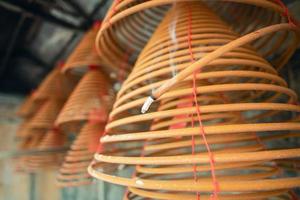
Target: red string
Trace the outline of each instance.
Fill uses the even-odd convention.
[[[284,10],[282,14],[282,16],[286,17],[288,19],[288,23],[292,26],[299,26],[299,22],[295,21],[297,20],[293,18],[290,13],[289,10],[285,4],[280,0],[275,0],[283,9]]]
[[[88,66],[89,70],[96,70],[100,68],[100,66],[96,65],[90,65]]]
[[[36,95],[37,91],[38,90],[35,89],[31,90],[30,95],[30,96],[34,97]]]
[[[193,92],[195,107],[196,105],[197,116],[199,123],[200,132],[209,156],[209,160],[211,169],[211,174],[213,181],[214,190],[212,196],[211,194],[211,199],[215,200],[218,199],[219,185],[217,181],[215,170],[215,161],[214,156],[210,148],[209,144],[207,140],[206,135],[202,121],[202,119],[200,107],[197,100],[196,78],[197,73],[196,70],[193,74]],[[189,50],[191,58],[191,61],[194,62],[196,61],[193,53],[192,46],[192,15],[190,7],[189,6],[189,10],[188,17],[189,15],[188,26],[188,38]],[[200,199],[200,196],[198,192],[197,195],[197,199]],[[192,139],[194,140],[194,136]]]
[[[193,103],[192,103],[193,101],[192,96],[188,96],[183,98],[188,100],[186,101],[188,102],[181,103],[177,105],[177,108],[181,108],[192,107]],[[187,122],[179,122],[175,124],[173,124],[168,128],[171,129],[176,129],[185,128],[187,126]],[[183,114],[179,115],[176,115],[174,118],[175,120],[184,119],[188,117],[189,117],[189,115]]]
[[[60,133],[60,128],[58,126],[54,126],[50,129],[55,133]]]
[[[98,20],[94,22],[93,27],[94,29],[99,30],[102,24],[102,21],[100,20]]]
[[[290,193],[292,197],[293,200],[299,200],[299,199],[295,192],[293,191],[290,192]]]
[[[191,61],[194,62],[195,60],[191,45],[192,35],[192,25],[191,27],[192,18],[190,8],[189,6],[189,10],[188,17],[189,15],[188,24],[188,36],[189,52],[191,57]],[[197,174],[197,165],[193,165],[193,172],[194,180],[196,183],[198,179]],[[192,135],[192,154],[194,157],[195,153],[195,137],[196,136]],[[194,116],[195,115],[191,114],[191,125],[194,129]],[[196,192],[197,200],[200,200],[200,193],[198,191]],[[191,99],[193,102],[194,100],[193,95],[192,94]],[[192,85],[194,85],[193,83]]]
[[[107,22],[108,22],[111,27],[112,22],[111,24],[111,17],[117,12],[116,7],[122,0],[116,0],[116,2],[114,6],[112,8],[112,12]]]
[[[89,114],[89,122],[93,124],[96,124],[100,122],[104,122],[107,121],[107,111],[105,109],[101,108],[96,108],[92,110],[91,110]]]
[[[100,141],[98,145],[97,151],[95,152],[100,153],[103,151],[103,148],[104,150],[102,142]],[[106,135],[107,135],[107,130],[105,129],[102,134],[102,137]],[[106,124],[110,123],[112,120],[112,118],[108,118],[107,123]]]
[[[66,63],[62,60],[60,62],[59,60],[57,66],[59,69],[63,69],[65,64]]]
[[[100,132],[100,133],[96,135],[92,135],[90,139],[88,148],[89,152],[93,153],[98,152],[99,148],[99,140],[103,134],[103,131]],[[101,150],[102,152],[102,149]]]

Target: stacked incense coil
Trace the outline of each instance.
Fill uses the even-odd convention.
[[[70,94],[77,83],[78,81],[78,76],[73,75],[69,74],[67,75],[60,73],[63,68],[63,63],[61,63],[51,71],[46,77],[35,92],[34,93],[33,97],[35,101],[42,100],[46,100],[52,98],[64,100],[66,100]]]
[[[25,138],[31,134],[34,130],[30,129],[29,127],[31,120],[35,114],[40,108],[43,105],[44,101],[45,100],[34,100],[34,92],[26,98],[23,103],[20,107],[17,113],[17,115],[23,118],[23,120],[16,133],[16,137],[19,138]]]
[[[62,107],[63,107],[64,101],[63,101],[59,99],[49,99],[44,103],[35,115],[31,118],[30,123],[28,126],[33,128],[36,129],[45,129],[47,130],[53,127],[53,122],[54,122]]]
[[[88,170],[91,175],[99,179],[120,185],[129,186],[129,192],[125,199],[139,199],[143,198],[160,199],[195,199],[201,195],[201,199],[292,199],[291,190],[300,186],[300,177],[283,177],[284,168],[276,165],[276,160],[293,159],[299,158],[300,148],[288,149],[284,148],[269,149],[267,143],[286,138],[297,138],[300,125],[296,116],[300,111],[300,107],[296,105],[297,99],[295,92],[287,88],[287,84],[278,74],[275,68],[262,55],[265,50],[272,51],[272,56],[283,50],[267,44],[257,47],[257,41],[267,41],[275,35],[287,33],[292,36],[291,41],[299,42],[299,28],[289,23],[282,23],[268,26],[242,37],[230,29],[214,12],[201,2],[175,3],[141,53],[131,73],[118,94],[113,110],[110,114],[110,121],[106,127],[107,135],[100,139],[107,149],[118,148],[112,152],[103,152],[96,155]],[[100,167],[104,163],[113,165],[138,165],[135,178],[126,178],[108,174]],[[136,115],[150,93],[151,99],[157,101],[148,114]],[[281,68],[297,44],[292,47],[282,45],[288,53],[279,58],[277,69]],[[260,1],[271,6],[279,13],[283,9],[273,1]],[[144,142],[146,143],[141,158],[137,155],[142,152]],[[247,4],[255,3],[261,4],[256,1],[246,1]],[[144,124],[149,124],[150,128],[145,128]],[[154,1],[157,3],[170,1]],[[277,63],[271,58],[272,63]],[[287,116],[284,120],[281,116]]]
[[[86,169],[96,150],[97,145],[99,141],[100,134],[104,129],[104,123],[87,123],[82,129],[76,139],[71,146],[71,150],[67,154],[64,160],[65,160],[62,166],[59,171],[60,173],[57,178],[57,182],[60,187],[71,187],[84,185],[92,183],[92,177],[88,174]]]
[[[35,149],[41,151],[47,151],[41,155],[36,155],[26,156],[24,160],[26,166],[26,170],[33,171],[35,171],[44,168],[51,168],[55,167],[56,168],[62,163],[64,154],[65,153],[63,149],[61,151],[55,152],[46,152],[50,150],[55,150],[60,148],[64,146],[65,142],[65,135],[57,130],[53,129],[55,130],[50,130],[45,134],[44,135],[36,145]]]
[[[103,72],[99,69],[91,66],[90,69],[81,80],[64,106],[56,121],[56,125],[66,132],[71,130],[76,133],[82,128],[71,147],[60,170],[60,174],[57,178],[58,185],[62,187],[71,187],[90,184],[92,180],[86,169],[96,150],[101,135],[104,129],[104,125],[107,120],[108,112],[111,108],[112,104],[113,95],[110,90],[111,86],[109,79],[106,78]]]
[[[100,27],[100,23],[96,22],[93,28],[89,31],[88,31],[72,54],[71,54],[63,68],[63,72],[66,74],[83,71],[85,72],[77,87],[74,90],[56,119],[55,124],[58,127],[66,133],[74,133],[78,134],[68,153],[60,170],[60,174],[57,178],[58,185],[62,187],[71,187],[90,184],[92,180],[86,170],[90,160],[96,151],[97,145],[101,134],[104,128],[104,124],[107,120],[108,112],[111,109],[113,96],[111,89],[111,82],[105,75],[104,71],[110,70],[104,64],[102,60],[102,56],[97,55],[94,45],[97,32]]]
[[[35,95],[34,91],[32,94],[27,97],[26,98],[23,103],[20,107],[17,113],[17,115],[23,118],[29,118],[37,112],[37,111],[43,103],[43,101],[34,101],[34,93]]]
[[[149,0],[145,1],[133,0],[115,0],[108,12],[104,20],[96,41],[96,46],[99,54],[103,55],[106,62],[114,66],[122,66],[124,53],[128,53],[129,49],[133,62],[144,46],[169,7],[172,3],[181,2],[192,2],[195,0]],[[264,0],[260,1],[254,0],[214,0],[216,1],[202,0],[211,6],[237,33],[242,34],[248,33],[269,25],[281,23],[287,18],[280,16],[286,12],[285,8],[276,0]],[[256,42],[256,47],[261,48],[265,58],[273,59],[270,55],[278,49],[278,57],[274,58],[274,63],[276,67],[281,68],[292,54],[296,47],[297,42],[294,37],[290,37],[288,32],[282,32],[279,34],[274,34]],[[283,51],[286,47],[289,51]],[[281,48],[283,43],[285,48]]]
[[[52,131],[58,129],[54,126],[54,122],[63,106],[65,101],[77,82],[78,78],[72,75],[65,75],[60,73],[61,67],[59,66],[54,68],[44,80],[36,91],[31,96],[26,104],[20,108],[19,113],[25,117],[24,121],[20,126],[17,133],[17,136],[21,137],[20,151],[28,151],[28,155],[21,156],[19,159],[19,167],[30,171],[47,166],[47,162],[51,162],[53,165],[57,165],[59,162],[58,156],[61,160],[62,153],[53,152],[46,153],[44,154],[31,156],[32,152],[34,153],[42,151],[47,152],[47,150],[56,149],[54,148],[62,147],[62,143],[64,136],[62,133],[56,133],[59,131]],[[27,112],[31,114],[23,115]],[[55,135],[61,135],[58,137]]]
[[[110,86],[110,82],[100,70],[96,68],[91,68],[84,76],[80,81],[78,85],[74,90],[70,97],[67,101],[57,118],[55,124],[65,130],[78,130],[82,124],[81,122],[84,122],[88,120],[92,117],[91,114],[92,111],[98,113],[103,117],[106,118],[106,114],[109,109],[109,105],[112,97],[108,89]]]
[[[127,71],[131,69],[132,64],[151,36],[156,27],[161,20],[168,7],[164,5],[147,9],[147,7],[140,7],[139,4],[144,4],[134,0],[115,0],[112,4],[104,20],[96,40],[96,47],[99,54],[103,55],[103,60],[112,68],[117,67],[114,71],[121,71],[119,70]],[[128,57],[129,62],[123,57]]]
[[[235,32],[241,35],[253,32],[260,29],[260,28],[285,22],[289,23],[294,27],[298,24],[293,17],[289,13],[287,9],[280,0],[265,0],[261,1],[251,0],[247,1],[239,0],[221,0],[217,1],[206,1],[215,12],[232,27]],[[274,32],[266,37],[259,38],[251,44],[256,49],[257,49],[261,56],[270,61],[275,68],[281,69],[291,57],[298,46],[299,42],[299,37],[289,30],[283,30],[281,31]]]
[[[99,56],[95,50],[95,40],[98,30],[100,27],[100,22],[96,22],[94,26],[88,31],[85,34],[79,43],[69,57],[63,67],[62,71],[65,73],[71,72],[72,73],[81,72],[86,70],[86,67],[91,66],[98,66],[101,62],[101,60]]]
[[[19,142],[18,148],[20,151],[24,151],[29,150],[36,149],[40,143],[42,139],[45,134],[45,130],[36,130],[35,129],[34,134],[31,134],[34,131],[30,131],[30,134],[30,135],[23,136],[23,134],[21,138],[23,139]],[[21,156],[16,159],[16,164],[15,166],[18,171],[27,171],[27,162],[28,156]]]

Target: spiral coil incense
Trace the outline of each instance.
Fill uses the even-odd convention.
[[[299,137],[300,122],[293,116],[300,111],[300,107],[294,104],[298,100],[295,92],[287,88],[287,84],[278,74],[270,62],[263,58],[261,51],[265,49],[272,49],[272,54],[276,54],[273,47],[254,48],[256,39],[263,41],[271,35],[283,33],[287,31],[293,35],[293,40],[298,41],[298,29],[287,22],[266,27],[242,37],[230,29],[214,12],[201,2],[176,3],[168,12],[141,53],[132,71],[119,92],[106,128],[107,135],[100,139],[106,149],[117,148],[115,152],[103,152],[95,154],[95,158],[88,168],[90,174],[95,178],[129,187],[128,199],[139,199],[143,198],[175,200],[190,199],[212,199],[292,199],[291,189],[300,186],[300,177],[283,177],[284,168],[276,165],[276,160],[292,159],[299,158],[300,148],[288,149],[284,148],[272,149],[266,144],[281,139]],[[128,178],[111,175],[105,172],[99,167],[102,163],[114,165],[138,165],[136,169],[136,178]],[[151,91],[159,105],[150,109],[149,113],[135,116]],[[143,157],[139,157],[142,147],[143,141],[147,141]],[[268,4],[277,5],[272,1],[260,1]],[[249,4],[257,1],[243,1]],[[170,35],[170,26],[174,27]],[[144,125],[151,125],[150,130]],[[191,72],[191,67],[197,69]],[[130,145],[131,150],[126,151]],[[281,116],[287,116],[284,120]]]
[[[25,160],[23,161],[25,165],[25,168],[30,171],[34,171],[43,168],[48,168],[57,167],[62,163],[63,159],[64,152],[46,152],[40,155],[25,156]],[[36,150],[41,150],[45,151],[53,149],[62,147],[65,143],[65,139],[66,139],[64,134],[53,129],[53,130],[48,131],[43,137],[37,147]]]
[[[107,116],[106,112],[107,113],[111,106],[110,107],[113,96],[108,89],[111,83],[99,69],[95,68],[90,70],[86,73],[72,93],[70,97],[65,104],[63,108],[57,118],[55,124],[60,127],[65,131],[74,129],[77,130],[82,124],[81,122],[87,121],[91,119],[91,112],[97,112],[100,116],[98,117],[103,117],[105,122]]]
[[[107,119],[108,112],[111,108],[113,95],[109,90],[111,84],[102,71],[97,67],[91,66],[89,71],[84,76],[67,101],[59,115],[56,121],[57,126],[61,127],[64,131],[73,130],[76,125],[77,132],[84,123],[83,127],[72,146],[65,159],[65,162],[60,170],[60,174],[57,179],[59,187],[70,187],[90,184],[92,180],[88,174],[86,169],[96,150],[92,146],[96,146],[95,141],[98,145],[101,131],[102,133],[104,129],[104,124]]]
[[[27,119],[25,120],[20,124],[16,133],[16,137],[20,139],[20,138],[24,139],[22,138],[27,138],[32,136],[36,134],[41,132],[42,131],[43,133],[43,129],[37,129],[33,127],[29,124],[31,124],[31,119]]]
[[[136,58],[138,53],[142,50],[145,45],[158,24],[161,20],[168,7],[164,6],[164,5],[147,9],[147,6],[136,9],[136,6],[139,6],[140,2],[136,1],[119,0],[115,0],[112,5],[103,21],[101,28],[96,39],[96,47],[98,54],[102,56],[105,63],[110,66],[122,66],[123,69],[117,68],[113,71],[118,71],[123,70],[128,72],[131,68],[132,64]],[[124,61],[124,53],[128,56],[130,62]]]
[[[35,101],[40,100],[46,100],[50,98],[54,98],[64,100],[69,96],[73,89],[76,85],[78,81],[78,77],[77,76],[68,74],[69,75],[63,74],[60,71],[62,67],[62,64],[60,64],[52,70],[46,77],[39,86],[37,90],[34,93],[33,97]]]
[[[83,128],[72,145],[65,158],[62,166],[59,171],[60,173],[57,178],[57,182],[58,186],[63,187],[71,187],[89,184],[93,183],[92,182],[92,178],[87,172],[86,168],[87,168],[96,150],[93,143],[98,143],[100,134],[104,129],[104,124],[100,123],[87,123]]]
[[[53,127],[53,124],[58,115],[60,111],[63,106],[64,101],[62,101],[54,99],[50,99],[44,103],[39,110],[32,118],[27,126],[27,128],[42,129],[49,129]]]
[[[150,36],[160,22],[166,11],[172,3],[181,2],[195,2],[195,0],[148,0],[144,1],[132,0],[115,0],[104,20],[101,28],[97,36],[96,45],[98,53],[102,55],[104,60],[112,66],[122,66],[124,52],[127,52],[130,48],[131,61],[134,62],[136,55],[138,55],[147,42]],[[206,0],[207,3],[238,33],[243,35],[273,24],[278,24],[284,21],[289,21],[294,22],[293,18],[287,17],[286,9],[276,0],[263,0],[259,1],[255,0]],[[299,43],[299,38],[291,37],[289,31],[283,31],[279,34],[271,34],[267,37],[257,40],[253,46],[260,50],[264,57],[274,61],[276,67],[281,68],[288,60]],[[278,50],[276,58],[270,56]],[[125,68],[130,70],[130,65]]]
[[[23,137],[18,146],[18,148],[20,151],[37,149],[37,148],[46,132],[47,131],[40,129],[36,129],[38,130],[34,130],[34,134],[32,134],[26,137]],[[16,161],[15,168],[19,171],[26,171],[27,169],[27,162],[28,156],[20,156],[22,157],[18,157],[14,160]]]
[[[96,22],[94,26],[88,31],[85,34],[79,43],[71,54],[66,61],[66,62],[63,66],[62,71],[65,73],[79,73],[86,70],[88,66],[96,66],[103,65],[103,63],[95,50],[95,40],[99,27],[100,29],[100,22]]]
[[[22,139],[18,148],[22,150],[28,150],[32,149],[37,148],[46,132],[47,131],[40,129],[42,130],[36,130],[35,134],[33,134],[25,138],[24,139],[23,141]]]
[[[34,93],[35,95],[34,91],[32,94],[27,97],[21,105],[17,112],[17,115],[23,118],[29,118],[33,116],[38,110],[40,107],[44,102],[43,100],[39,101],[34,101]]]

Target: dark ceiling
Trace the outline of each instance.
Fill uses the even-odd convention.
[[[97,20],[102,19],[106,11],[112,0],[0,0],[0,89],[0,93],[6,93],[25,94],[36,88],[39,83],[54,66],[58,62],[65,59],[87,29]],[[300,13],[300,0],[286,0],[285,2],[294,13],[299,17]],[[294,78],[300,77],[300,70],[294,66],[299,65],[299,50],[289,64],[292,65]],[[294,84],[296,88],[298,84]]]
[[[58,61],[64,60],[79,40],[84,32],[97,20],[102,19],[106,10],[111,2],[110,0],[17,0],[0,0],[0,47],[0,92],[24,94],[33,90]]]

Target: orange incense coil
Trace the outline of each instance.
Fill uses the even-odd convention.
[[[112,98],[109,89],[111,87],[109,81],[101,71],[96,69],[92,69],[87,72],[82,79],[69,98],[58,116],[56,120],[56,125],[62,127],[63,130],[74,129],[74,125],[81,126],[81,122],[92,120],[93,116],[92,117],[91,112],[96,112],[100,115],[98,116],[103,118],[102,121],[106,121],[107,113],[110,108]]]
[[[104,123],[87,123],[82,129],[76,139],[71,146],[71,148],[66,155],[65,160],[62,166],[59,171],[60,173],[57,179],[57,184],[61,187],[71,187],[89,184],[93,183],[92,182],[92,178],[87,172],[86,168],[87,168],[93,156],[96,151],[97,145],[99,142],[100,135],[104,129]]]
[[[36,114],[30,119],[30,123],[27,126],[27,128],[44,129],[48,129],[52,128],[54,122],[62,107],[64,102],[59,100],[51,99],[44,103]]]
[[[79,78],[77,76],[69,74],[63,74],[59,71],[61,70],[61,66],[58,66],[53,69],[46,77],[39,86],[37,90],[35,92],[33,96],[34,100],[45,100],[51,98],[61,99],[63,100],[67,98],[70,94],[78,81]]]
[[[96,47],[98,54],[102,56],[104,61],[110,66],[118,66],[113,70],[118,71],[122,70],[127,71],[131,68],[130,62],[124,61],[124,55],[130,58],[131,63],[135,60],[137,55],[142,49],[147,42],[157,25],[161,20],[167,8],[164,6],[147,9],[147,6],[137,10],[135,7],[142,3],[137,1],[115,0],[111,6],[106,16],[105,17],[96,39]],[[144,27],[144,31],[140,29]]]
[[[17,115],[23,118],[28,118],[33,116],[43,103],[45,101],[34,101],[34,93],[32,93],[32,94],[25,98],[24,102],[21,105],[17,112]]]
[[[276,165],[276,160],[299,158],[300,148],[287,149],[282,147],[277,149],[267,148],[269,143],[281,139],[299,137],[300,122],[292,117],[300,112],[300,107],[295,104],[298,98],[295,92],[287,88],[287,83],[280,77],[270,62],[263,58],[252,45],[255,39],[262,39],[270,34],[288,30],[298,37],[298,29],[287,23],[269,26],[249,35],[240,37],[234,32],[210,9],[201,2],[175,4],[158,27],[139,57],[133,70],[119,92],[113,110],[110,114],[110,121],[106,127],[107,135],[101,138],[101,142],[105,144],[106,149],[119,148],[117,153],[104,152],[95,155],[95,159],[88,168],[90,174],[99,179],[113,183],[128,186],[130,192],[127,198],[134,199],[146,198],[157,199],[196,199],[200,192],[201,199],[210,199],[212,192],[215,199],[292,199],[290,190],[300,186],[300,177],[281,177],[283,167]],[[138,165],[136,169],[136,178],[126,178],[104,173],[98,163],[117,165]],[[136,115],[151,92],[157,103],[147,114]],[[130,145],[139,147],[148,140],[142,156],[137,155],[142,151],[123,151]],[[170,25],[174,31],[170,36]],[[199,68],[191,72],[191,67]],[[145,125],[151,125],[150,130]],[[210,27],[213,31],[203,27]],[[172,37],[175,32],[176,38]],[[279,117],[288,116],[284,119]]]
[[[39,129],[30,128],[31,119],[28,119],[24,120],[21,124],[21,126],[20,124],[16,133],[16,137],[19,138],[27,138],[33,135],[42,131],[44,131]]]
[[[290,14],[285,6],[281,2],[281,0],[264,0],[260,1],[252,0],[248,1],[238,0],[220,0],[218,1],[206,1],[209,5],[222,19],[228,23],[235,32],[241,35],[257,31],[262,28],[265,27],[286,22],[295,28],[298,23],[295,20]],[[285,65],[299,44],[299,36],[296,35],[288,29],[282,29],[282,31],[278,31],[268,35],[268,36],[259,38],[251,44],[258,52],[263,57],[272,63],[275,68],[280,69]],[[276,53],[277,57],[273,57]]]
[[[64,134],[55,130],[49,130],[45,135],[35,150],[40,151],[46,151],[39,155],[36,155],[26,156],[25,165],[26,163],[26,169],[30,171],[37,170],[43,168],[50,168],[57,167],[61,164],[63,160],[64,152],[51,152],[50,150],[55,150],[53,149],[61,148],[64,146],[66,139]],[[47,150],[48,150],[50,151],[48,153]]]
[[[136,56],[141,50],[147,42],[150,36],[160,21],[171,4],[178,2],[193,2],[196,0],[149,0],[145,1],[131,0],[115,0],[108,12],[104,20],[101,28],[97,36],[96,45],[99,54],[103,55],[106,62],[113,66],[122,66],[124,52],[130,50],[131,60],[133,62]],[[205,1],[217,11],[218,15],[228,22],[237,33],[242,34],[249,33],[272,24],[278,24],[291,18],[284,16],[286,9],[275,0],[264,0],[260,1],[254,0],[223,0],[209,1]],[[279,68],[283,66],[292,54],[300,40],[290,36],[288,31],[283,31],[278,34],[273,34],[268,37],[258,40],[254,46],[259,49],[262,54],[273,59],[270,55],[278,49],[278,57],[274,58],[274,63]],[[284,48],[281,47],[283,43]],[[273,42],[275,40],[278,42]]]
[[[27,150],[37,148],[46,132],[45,130],[36,130],[35,134],[33,134],[27,137],[22,140],[19,147],[18,148],[22,150]]]
[[[69,72],[74,73],[86,70],[88,66],[97,66],[101,65],[102,67],[102,62],[99,56],[95,50],[95,40],[98,30],[100,26],[96,25],[87,32],[85,34],[70,56],[68,58],[62,69],[63,72],[65,73]]]
[[[34,134],[26,136],[27,137],[22,138],[18,147],[19,152],[20,151],[36,149],[40,143],[46,131],[41,129],[39,130],[34,130]],[[24,155],[26,156],[17,157],[16,162],[16,168],[22,170],[26,170],[26,162],[28,158],[28,156]]]

